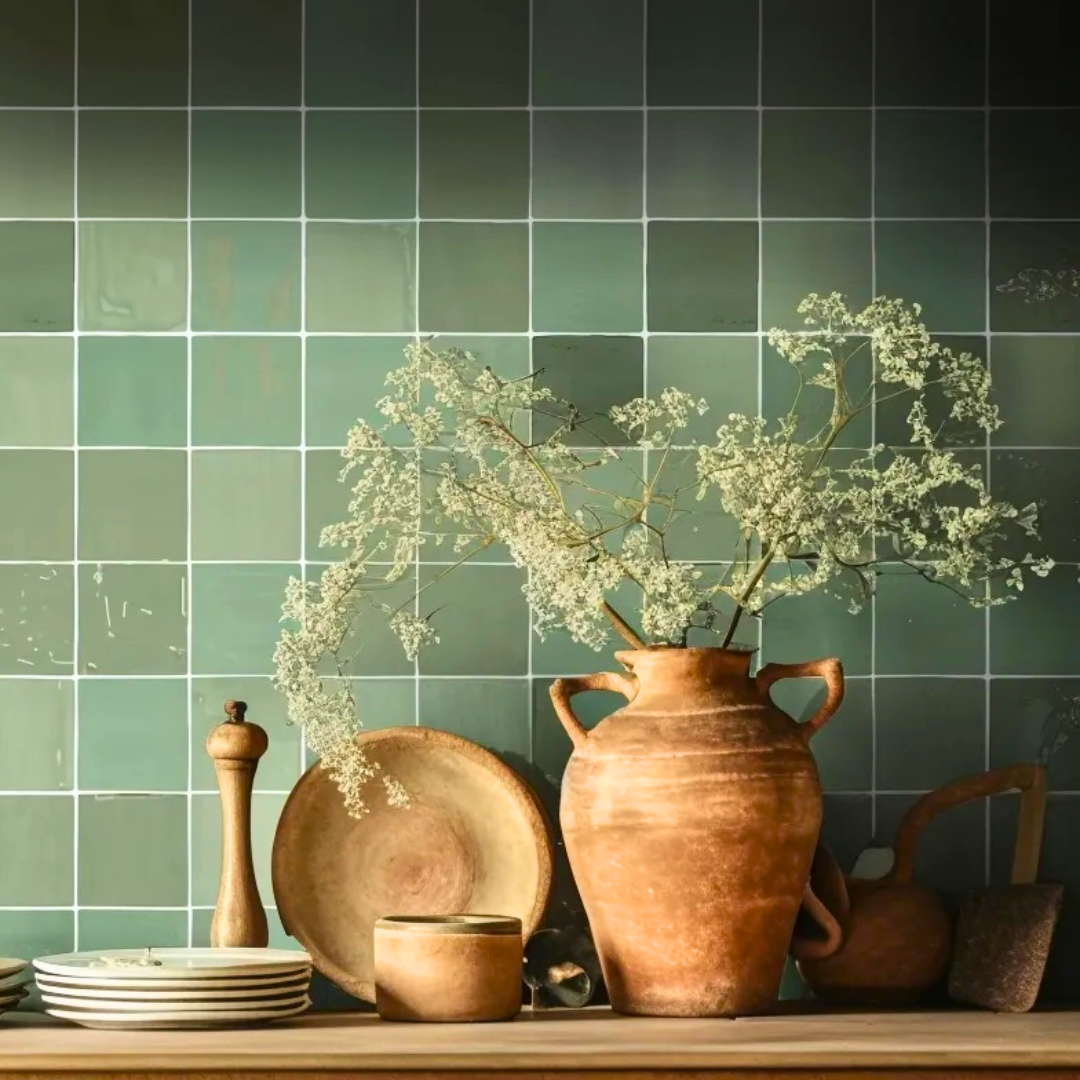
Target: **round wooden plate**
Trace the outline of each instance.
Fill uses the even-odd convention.
[[[272,862],[273,888],[282,924],[309,952],[317,969],[343,989],[364,1000],[373,1001],[373,934],[376,920],[385,916],[490,913],[519,917],[526,941],[541,922],[551,890],[553,859],[552,831],[537,799],[525,781],[490,752],[459,736],[426,728],[410,727],[364,732],[356,737],[369,756],[403,784],[411,799],[408,809],[391,808],[374,786],[368,803],[369,813],[359,820],[348,816],[334,782],[317,763],[300,778],[282,811],[274,842]]]

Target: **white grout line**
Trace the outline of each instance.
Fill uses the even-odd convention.
[[[746,112],[758,110],[758,105],[644,105],[535,106],[536,111],[553,112],[593,111],[613,112],[650,111]],[[75,111],[98,112],[125,112],[136,111],[167,112],[188,111],[189,106],[110,106],[98,105],[54,106],[0,105],[0,112],[70,112]],[[219,105],[198,105],[190,108],[195,112],[298,112],[301,106]],[[941,105],[877,105],[879,111],[918,111],[983,112],[985,106]],[[867,106],[843,106],[785,104],[761,106],[768,111],[845,112],[866,111]],[[414,112],[416,106],[312,106],[310,111],[327,112]],[[992,110],[1006,112],[1080,112],[1080,105],[995,105]],[[523,112],[523,106],[429,106],[423,106],[424,111],[451,112]]]
[[[195,583],[193,533],[193,488],[192,483],[194,390],[193,357],[193,300],[192,201],[193,106],[194,0],[188,0],[187,9],[188,47],[187,94],[187,154],[186,233],[187,281],[186,312],[187,398],[187,481],[188,513],[187,526],[186,647],[188,790],[185,807],[187,839],[186,863],[187,879],[187,941],[189,946],[194,944],[194,919],[192,909],[194,897],[194,831],[193,812],[194,762],[193,739],[194,724],[193,683],[193,645],[194,637],[193,596]]]
[[[877,297],[876,198],[877,162],[877,101],[876,88],[877,66],[877,26],[878,0],[871,0],[870,20],[871,52],[870,82],[871,104],[870,114],[871,126],[871,165],[870,188],[871,210],[871,300]],[[877,679],[870,679],[871,767],[871,844],[876,840],[878,817],[877,798]],[[869,600],[870,616],[870,671],[877,673],[877,596],[871,596]],[[876,445],[877,392],[875,387],[873,394],[874,405],[870,411],[871,433],[871,445]],[[872,537],[871,541],[876,552],[876,542]]]
[[[414,100],[415,122],[414,230],[414,307],[413,316],[415,337],[418,341],[422,336],[420,292],[421,286],[420,258],[421,254],[421,209],[420,198],[421,176],[421,81],[420,77],[421,53],[421,0],[414,0]],[[413,683],[414,725],[421,726],[421,675],[419,654],[413,659]],[[414,568],[416,594],[414,598],[414,615],[419,618],[421,610],[420,590],[422,586],[420,548],[418,543],[415,550]],[[417,481],[422,508],[423,491],[421,474]],[[418,539],[422,523],[418,521]]]
[[[804,224],[874,222],[982,223],[985,218],[976,216],[818,216],[700,216],[688,217],[652,216],[648,220],[664,222],[711,223],[756,223],[760,221]],[[297,217],[172,217],[79,217],[80,221],[98,224],[173,224],[189,222],[295,224],[305,221],[321,224],[364,225],[407,225],[415,222],[416,218],[308,218],[302,215]],[[627,224],[636,220],[631,217],[560,218],[541,216],[534,218],[448,218],[424,217],[425,223],[444,224],[527,224],[535,219],[549,224]],[[995,217],[998,223],[1051,225],[1080,223],[1077,217],[1046,216],[1042,217]],[[71,217],[0,217],[0,223],[42,223],[65,224],[73,222]],[[205,336],[221,336],[231,333],[265,337],[267,331],[232,331],[208,330],[198,332]],[[114,336],[151,336],[153,331],[113,331]],[[403,331],[388,331],[386,335],[408,337]],[[355,333],[341,332],[347,336],[365,336],[363,332]],[[55,332],[48,332],[50,337],[63,336]],[[26,337],[22,331],[8,333]],[[295,335],[296,331],[279,332]],[[109,332],[98,331],[102,336]]]
[[[986,282],[985,304],[986,359],[988,372],[992,372],[991,354],[992,344],[991,228],[990,205],[991,190],[989,141],[991,112],[990,108],[991,84],[990,38],[991,26],[991,0],[984,1],[984,158],[984,219],[985,241],[984,269]],[[984,706],[984,768],[988,771],[991,766],[992,712],[991,688],[991,641],[992,627],[991,610],[988,606],[984,612],[984,655],[986,676]],[[987,798],[984,808],[984,885],[990,886],[992,842],[991,803]],[[986,434],[986,487],[992,491],[992,472],[993,448],[991,434]]]
[[[527,303],[528,324],[527,337],[528,356],[527,361],[529,373],[533,371],[533,342],[534,336],[533,287],[534,231],[534,166],[535,144],[535,113],[533,105],[535,0],[529,0],[528,11],[528,28],[529,44],[527,98],[528,104],[528,180],[527,285],[528,292]],[[535,760],[536,734],[536,715],[533,679],[534,669],[534,637],[533,610],[528,605],[526,667],[529,681],[527,688],[528,757],[531,764]],[[527,417],[529,441],[533,438],[532,414]],[[526,570],[527,579],[531,581],[531,570]]]
[[[79,117],[77,111],[73,118],[73,349],[74,356],[73,379],[74,440],[76,461],[73,476],[73,553],[77,558],[79,550],[79,472],[78,463],[79,433],[79,371],[80,297],[79,178],[78,168],[79,148]],[[72,749],[73,839],[72,843],[73,861],[72,895],[73,905],[73,949],[79,948],[79,918],[80,814],[79,785],[80,727],[79,694],[80,606],[79,601],[80,583],[77,571],[73,575],[72,677],[73,682],[72,709],[73,738]],[[73,88],[74,102],[78,102],[79,80],[79,26],[80,0],[73,0],[74,35],[73,52],[74,74]]]
[[[765,115],[764,94],[764,0],[758,0],[757,97],[756,109],[758,150],[757,163],[757,236],[758,240],[757,281],[757,395],[757,409],[759,417],[764,414],[764,372],[766,340],[764,334],[764,238],[763,194],[764,138],[764,119]],[[764,621],[759,619],[756,626],[758,656],[759,662],[765,646]]]
[[[300,181],[301,243],[300,266],[300,435],[301,450],[300,471],[300,578],[306,583],[308,579],[307,478],[308,449],[307,440],[307,363],[308,359],[307,306],[307,239],[308,233],[306,172],[307,168],[307,119],[306,96],[307,62],[307,0],[300,0],[300,87],[301,97],[300,120],[300,142],[301,166]],[[298,776],[305,772],[307,752],[306,727],[300,725],[297,753]]]

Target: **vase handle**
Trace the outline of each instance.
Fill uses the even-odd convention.
[[[844,698],[845,688],[842,663],[837,659],[821,659],[795,664],[767,664],[757,673],[756,680],[759,688],[767,697],[772,686],[778,681],[788,678],[819,677],[825,682],[827,689],[827,700],[814,715],[797,727],[806,742],[837,712]]]
[[[602,672],[584,676],[559,678],[551,684],[550,694],[556,714],[570,737],[576,749],[584,746],[589,732],[572,711],[569,698],[579,693],[591,690],[605,690],[621,694],[629,701],[633,700],[639,689],[635,679],[628,675]]]

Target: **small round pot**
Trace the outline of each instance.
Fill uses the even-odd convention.
[[[521,921],[515,917],[483,915],[446,915],[442,916],[395,916],[378,919],[374,932],[375,1005],[381,1018],[392,1021],[483,1022],[510,1020],[520,1012],[522,1000],[523,941]]]

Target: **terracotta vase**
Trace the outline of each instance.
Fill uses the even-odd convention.
[[[769,664],[751,678],[749,653],[712,648],[660,648],[616,653],[616,658],[631,674],[606,673],[556,680],[551,689],[555,710],[575,745],[562,786],[561,822],[569,859],[586,909],[613,1008],[622,1013],[674,1016],[728,1016],[760,1014],[775,1005],[799,905],[819,918],[824,932],[815,946],[823,956],[840,945],[840,926],[809,890],[808,880],[822,817],[821,785],[807,741],[837,710],[845,692],[841,664],[833,659],[793,665]],[[779,679],[817,675],[825,681],[829,695],[819,712],[800,726],[771,702],[768,691]],[[570,697],[585,690],[608,690],[624,695],[629,703],[588,732],[572,712]]]

